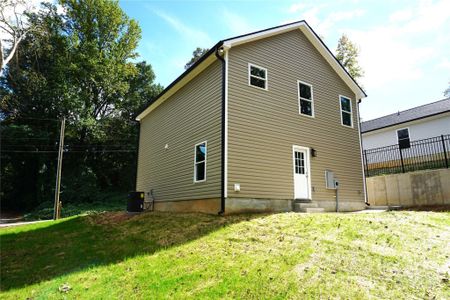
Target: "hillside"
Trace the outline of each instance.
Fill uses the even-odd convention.
[[[118,212],[68,218],[63,220],[0,230],[1,244],[1,299],[59,299],[64,296],[70,299],[87,299],[230,298],[252,299],[359,298],[450,298],[449,275],[450,213],[402,212],[351,214],[298,214],[294,213],[242,215],[223,217],[199,214],[146,213],[134,216]]]

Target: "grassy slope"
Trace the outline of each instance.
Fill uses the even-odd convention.
[[[450,213],[390,212],[377,214],[317,214],[313,215],[289,213],[269,215],[246,215],[222,217],[194,214],[149,213],[126,219],[126,215],[115,213],[68,218],[60,221],[0,230],[1,238],[1,299],[24,299],[28,297],[35,299],[85,298],[100,299],[122,298],[126,299],[185,298],[243,298],[247,299],[322,298],[450,298],[450,288],[448,284],[450,231]],[[59,287],[67,283],[71,289],[66,293],[59,291]]]
[[[97,201],[89,203],[67,203],[63,202],[61,213],[61,217],[68,217],[81,214],[90,214],[108,211],[120,211],[126,209],[126,204],[127,194],[116,192],[104,192],[101,197],[98,196],[94,197]],[[43,203],[42,203],[32,211],[25,214],[23,218],[27,221],[40,220],[49,220],[53,218],[54,209],[53,205],[54,205],[53,201],[48,201]]]

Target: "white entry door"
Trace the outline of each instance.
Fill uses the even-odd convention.
[[[295,199],[310,199],[309,176],[309,163],[308,150],[301,148],[294,148],[294,195]]]

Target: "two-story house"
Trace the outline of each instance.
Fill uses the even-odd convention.
[[[228,213],[248,211],[289,211],[295,209],[314,211],[334,211],[336,207],[336,191],[334,182],[338,181],[339,212],[365,209],[365,196],[359,130],[358,103],[366,96],[364,92],[345,70],[317,35],[304,20],[220,41],[170,85],[135,118],[140,122],[140,133],[136,189],[146,193],[146,201],[154,201],[156,210],[184,211],[198,211],[212,213]]]

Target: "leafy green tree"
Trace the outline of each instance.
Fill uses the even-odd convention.
[[[354,79],[356,80],[363,76],[364,72],[358,63],[359,49],[356,44],[349,40],[350,39],[344,33],[339,40],[336,51],[336,57]]]
[[[29,153],[30,149],[54,151],[58,141],[58,118],[66,117],[66,132],[62,184],[62,201],[92,201],[99,198],[103,192],[114,189],[124,191],[134,188],[137,130],[137,125],[133,120],[135,113],[161,91],[162,87],[154,83],[155,75],[150,65],[145,62],[135,62],[137,56],[136,49],[141,33],[137,22],[126,16],[116,1],[104,0],[59,0],[62,10],[57,10],[56,6],[48,3],[43,4],[40,11],[28,14],[30,25],[40,27],[39,31],[31,32],[24,38],[0,79],[0,88],[2,128],[2,206],[29,209],[46,200],[52,200],[56,153]],[[21,178],[26,178],[22,183],[27,189],[20,189]],[[25,152],[5,152],[18,149]],[[40,119],[35,122],[29,120]]]
[[[189,62],[185,65],[185,69],[187,69],[191,67],[197,61],[206,53],[210,50],[206,48],[202,48],[198,47],[193,51],[192,56],[192,57]]]

